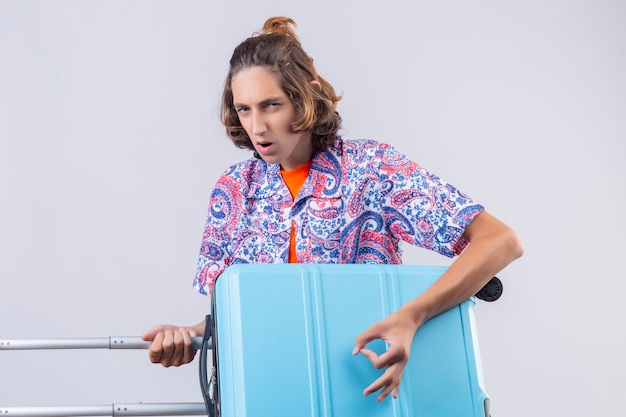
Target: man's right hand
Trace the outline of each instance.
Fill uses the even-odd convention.
[[[194,359],[197,350],[192,343],[192,337],[202,336],[204,331],[204,321],[193,326],[185,327],[159,324],[154,326],[141,336],[143,340],[152,342],[149,349],[149,358],[152,363],[159,363],[165,367],[178,366],[189,363]]]

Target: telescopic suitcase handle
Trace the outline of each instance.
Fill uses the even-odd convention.
[[[207,352],[210,345],[210,340],[212,337],[212,318],[210,314],[205,317],[205,327],[201,350],[200,349],[199,365],[200,385],[208,417],[216,417],[216,412],[215,399],[211,399],[211,388],[217,382],[214,380],[215,376],[212,371],[210,379],[207,363]],[[214,345],[212,349],[216,349]]]

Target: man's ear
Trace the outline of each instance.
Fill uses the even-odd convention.
[[[316,80],[313,80],[309,83],[315,88],[316,88],[321,91],[321,87],[322,89],[320,82]]]

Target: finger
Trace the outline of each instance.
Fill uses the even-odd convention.
[[[161,364],[167,368],[172,366],[172,358],[174,355],[175,350],[174,341],[174,331],[170,330],[166,330],[163,334],[163,341],[161,344],[163,350],[161,354]]]
[[[382,389],[384,389],[376,399],[380,401],[382,395],[382,400],[388,393],[384,392],[387,388],[391,382],[391,378],[389,378],[388,374],[387,376],[388,372],[386,372],[377,379],[371,384],[363,391],[364,396],[368,396]]]
[[[399,384],[400,378],[394,378],[394,369],[388,369],[388,370],[363,391],[364,395],[367,396],[378,391],[382,389],[377,398],[377,401],[380,402],[384,400],[388,395],[394,391],[396,391],[396,396],[393,397],[396,398],[397,396],[397,389],[399,388]]]
[[[185,353],[184,339],[183,330],[173,331],[173,342],[172,359],[170,363],[173,366],[179,366],[185,362],[183,362]]]
[[[143,341],[152,341],[157,334],[163,329],[163,325],[155,325],[141,336]]]
[[[184,352],[183,359],[184,363],[189,363],[195,358],[196,350],[193,346],[192,340],[192,336],[189,331],[182,332],[184,347]]]
[[[353,354],[356,355],[360,351],[370,342],[381,337],[380,333],[376,329],[373,325],[365,331],[357,336],[355,342],[355,346],[353,350]]]
[[[392,365],[396,363],[406,363],[409,359],[409,355],[407,351],[400,346],[396,347],[389,345],[388,350],[378,356],[377,367],[381,368]]]
[[[164,337],[163,333],[157,333],[154,337],[151,344],[149,348],[149,352],[148,352],[151,363],[160,363],[162,355],[162,342]]]
[[[390,393],[395,389],[393,386],[389,385],[390,386],[386,386],[376,399],[378,400],[376,401],[381,402],[386,398],[387,398]]]
[[[389,350],[379,355],[375,352],[366,348],[362,348],[360,353],[367,357],[376,369],[381,369],[392,365],[396,363],[405,361],[405,356],[401,355],[401,351],[395,350]]]
[[[360,353],[368,359],[373,365],[376,369],[381,369],[380,362],[380,358],[378,354],[371,350],[366,348],[360,349]]]

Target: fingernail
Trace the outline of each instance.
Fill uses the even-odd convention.
[[[359,353],[359,351],[358,347],[355,346],[353,349],[352,354],[355,355]]]

